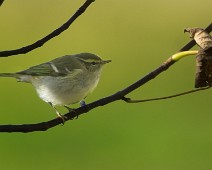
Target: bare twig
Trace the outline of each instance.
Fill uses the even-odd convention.
[[[184,95],[190,94],[196,92],[209,89],[211,87],[209,86],[207,87],[205,87],[201,88],[188,91],[180,93],[173,95],[162,97],[148,99],[138,100],[133,100],[130,98],[123,97],[122,100],[123,100],[128,103],[137,103],[146,102],[160,100],[168,99],[178,97]]]
[[[100,106],[103,106],[110,103],[118,100],[122,100],[126,95],[143,85],[157,76],[167,69],[177,61],[178,60],[174,60],[170,57],[160,66],[136,82],[132,84],[124,89],[117,92],[107,97],[98,100],[86,105],[82,107],[80,107],[66,114],[65,113],[66,121],[71,120],[77,115],[80,115],[86,113],[91,110]],[[49,129],[62,123],[62,119],[58,118],[52,120],[35,124],[14,125],[0,125],[0,132],[22,132],[27,133],[25,132],[41,131],[45,131]],[[190,42],[180,50],[188,50],[194,46],[196,44],[191,44]],[[207,30],[208,32],[212,32],[212,25],[210,24]]]
[[[86,0],[86,1],[75,13],[69,20],[60,27],[55,30],[43,38],[30,45],[28,45],[24,47],[18,49],[3,51],[0,52],[0,57],[6,57],[14,55],[23,54],[27,53],[31,51],[44,45],[46,42],[62,33],[64,31],[69,28],[70,25],[82,14],[94,0]]]

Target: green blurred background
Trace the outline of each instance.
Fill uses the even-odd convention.
[[[66,169],[101,170],[116,169],[127,170],[131,169],[136,170],[189,170],[212,169],[211,159],[212,155],[212,116],[210,108],[211,104],[211,90],[167,100],[136,104],[127,104],[121,101],[115,102],[100,108],[95,109],[79,117],[79,119],[67,122],[64,126],[58,126],[45,132],[37,132],[25,134],[19,133],[0,133],[0,163],[1,169],[8,170],[18,169],[25,170],[45,169],[60,170]],[[96,0],[81,17],[77,19],[69,29],[40,48],[26,54],[4,58],[0,58],[0,72],[15,72],[66,54],[73,54],[83,52],[91,52],[99,55],[105,59],[112,59],[113,62],[105,66],[101,80],[96,91],[85,100],[88,103],[113,93],[129,85],[157,67],[171,55],[179,50],[183,45],[189,41],[188,35],[183,34],[183,28],[188,27],[206,27],[211,21],[212,0],[180,0],[176,1],[164,0],[155,1],[141,0],[124,1],[120,0]],[[80,0],[67,1],[63,0],[43,0],[32,1],[24,0],[14,1],[6,0],[0,8],[0,38],[0,50],[6,50],[18,48],[34,42],[51,32],[66,21],[84,1]],[[56,115],[50,106],[39,99],[31,85],[24,83],[17,83],[14,79],[0,78],[0,124],[13,124],[36,123],[53,119]],[[129,95],[129,97],[140,99],[170,95],[194,88],[195,60],[193,56],[182,60],[155,79]],[[72,107],[79,107],[78,103]]]

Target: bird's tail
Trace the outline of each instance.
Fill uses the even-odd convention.
[[[31,77],[28,75],[24,75],[17,73],[0,73],[0,77],[10,77],[17,78],[15,79],[19,82],[27,82],[27,83],[31,82]]]
[[[18,74],[14,73],[0,73],[0,77],[9,77],[18,78],[19,77]]]

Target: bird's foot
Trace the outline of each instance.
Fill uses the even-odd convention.
[[[71,108],[67,107],[69,106],[64,106],[67,110],[68,108],[68,111],[73,113],[74,117],[72,120],[76,117],[77,120],[79,116],[75,111],[75,109]]]
[[[80,106],[82,107],[86,106],[86,104],[84,100],[83,100],[81,101],[80,102]]]
[[[84,100],[80,101],[80,106],[83,107],[88,111],[90,110],[90,109],[89,105],[86,104]]]
[[[67,117],[59,113],[59,112],[51,102],[48,102],[48,104],[50,104],[54,110],[55,110],[57,115],[58,115],[58,117],[62,119],[62,125],[64,125],[66,120],[69,119]]]
[[[62,125],[64,125],[66,120],[67,120],[67,117],[66,116],[61,114],[58,112],[56,112],[59,118],[62,119]]]

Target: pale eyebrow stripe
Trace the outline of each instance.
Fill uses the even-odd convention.
[[[86,62],[100,62],[100,60],[90,59],[79,59]]]

